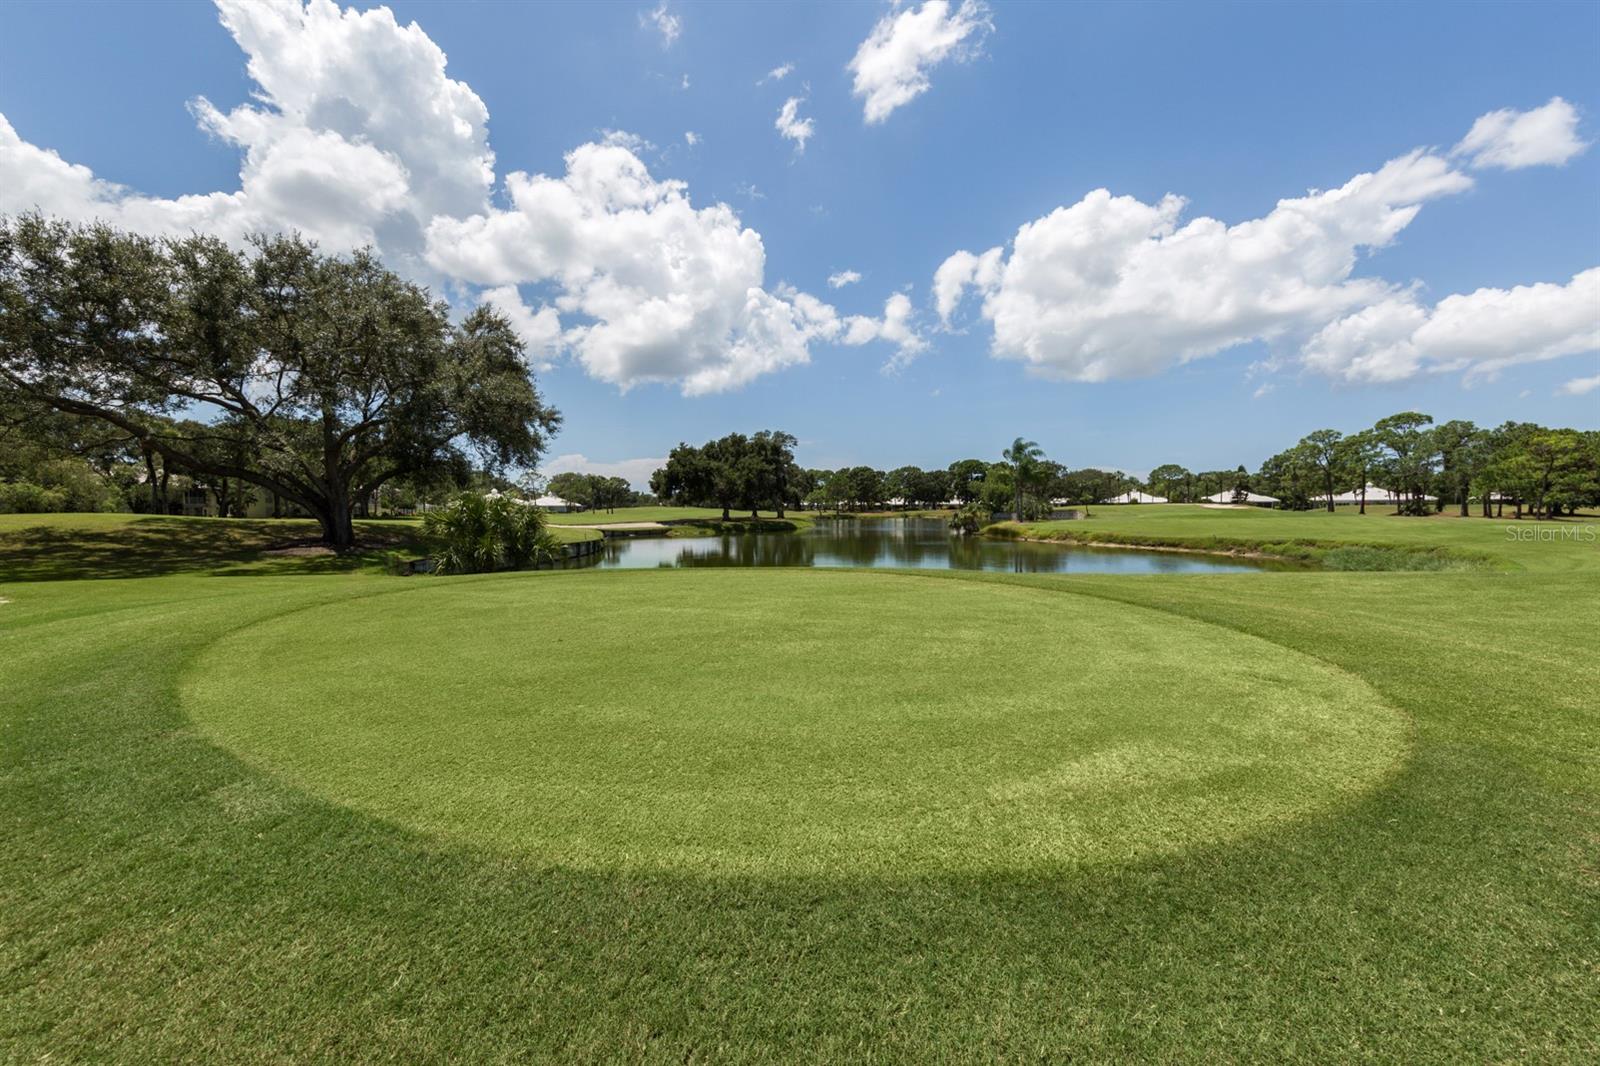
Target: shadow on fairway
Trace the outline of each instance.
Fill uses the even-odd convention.
[[[414,548],[419,530],[414,524],[362,522],[357,530],[361,543],[355,551],[341,554],[267,554],[278,549],[304,549],[316,544],[318,527],[311,521],[189,518],[138,516],[119,523],[70,525],[46,521],[60,516],[41,516],[41,524],[14,526],[0,532],[0,583],[111,578],[137,578],[201,572],[225,576],[338,573],[373,565],[383,551]]]

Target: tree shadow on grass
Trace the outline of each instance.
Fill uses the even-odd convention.
[[[143,516],[112,523],[74,524],[41,518],[41,522],[0,530],[0,583],[147,577],[199,573],[232,576],[346,573],[380,566],[386,551],[417,551],[419,529],[412,523],[363,522],[357,524],[358,548],[338,554],[317,549],[318,526],[310,521],[274,519],[220,519]]]

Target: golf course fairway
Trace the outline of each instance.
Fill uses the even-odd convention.
[[[1600,549],[1586,539],[1511,536],[1534,523],[1172,509],[1099,508],[1082,526],[1109,539],[1438,546],[1488,564],[1429,571],[1290,571],[1151,576],[737,569],[548,572],[458,577],[386,577],[381,557],[282,557],[261,550],[300,525],[134,516],[0,516],[0,1061],[537,1062],[1595,1062],[1600,912]]]
[[[655,868],[755,874],[871,873],[881,875],[1044,869],[1068,863],[1128,859],[1215,841],[1337,804],[1378,782],[1404,750],[1405,721],[1359,678],[1297,653],[1215,626],[1026,587],[865,572],[727,570],[687,577],[679,573],[528,575],[415,587],[382,602],[354,600],[305,609],[234,630],[196,657],[183,683],[183,706],[209,737],[284,782],[408,828],[583,869]],[[997,665],[1005,683],[973,684]]]

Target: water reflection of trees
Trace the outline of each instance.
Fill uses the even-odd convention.
[[[820,523],[809,532],[734,535],[686,540],[613,540],[606,543],[604,553],[590,558],[607,566],[633,567],[826,566],[853,567],[945,568],[1010,572],[1022,574],[1062,573],[1074,570],[1114,572],[1175,572],[1237,567],[1198,558],[990,539],[952,534],[942,520],[889,519]]]
[[[754,534],[750,535],[699,539],[685,545],[677,554],[676,565],[682,567],[758,566],[814,566],[815,550],[808,537],[791,534]]]

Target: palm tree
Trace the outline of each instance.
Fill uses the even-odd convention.
[[[1025,486],[1036,478],[1040,462],[1044,459],[1044,453],[1037,443],[1017,437],[1012,445],[1003,451],[1002,458],[1012,466],[1014,486],[1014,516],[1019,522],[1022,518],[1022,501]]]

